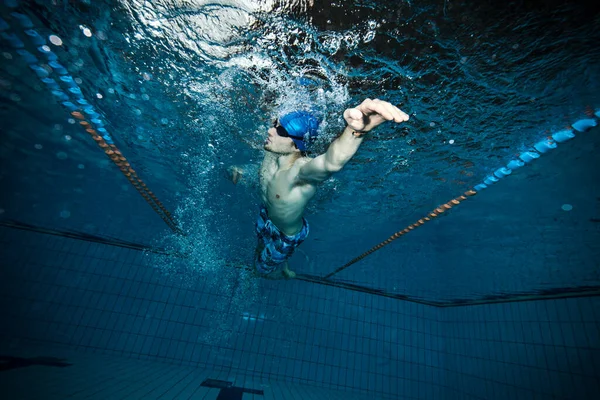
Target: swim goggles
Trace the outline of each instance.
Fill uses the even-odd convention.
[[[273,123],[273,127],[275,128],[278,135],[282,137],[288,137],[302,140],[303,138],[296,136],[290,135],[287,131],[283,126],[279,124],[279,119],[275,119]]]

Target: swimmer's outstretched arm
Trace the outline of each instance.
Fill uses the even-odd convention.
[[[348,124],[341,136],[331,143],[326,153],[315,158],[301,167],[296,178],[303,181],[321,182],[329,178],[332,174],[341,170],[344,166],[355,154],[363,140],[363,135],[387,120],[399,123],[407,121],[409,116],[390,103],[376,99],[367,99],[355,108],[349,108],[344,111],[344,118]]]

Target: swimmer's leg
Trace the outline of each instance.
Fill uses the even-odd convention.
[[[259,259],[259,256],[265,247],[264,243],[260,240],[259,240],[256,247],[255,252],[254,262],[253,269],[253,275],[258,278],[275,279],[282,279],[281,272],[276,269],[276,270],[272,272],[267,274],[260,272],[258,266],[257,268],[257,263]]]
[[[254,264],[253,273],[255,277],[273,280],[289,279],[289,277],[279,268],[277,268],[271,272],[267,273],[261,273],[256,266],[257,258],[258,257],[255,257]]]
[[[290,270],[289,267],[288,261],[285,261],[284,267],[283,267],[282,271],[281,271],[284,277],[288,279],[292,279],[296,277],[296,273],[295,272]]]
[[[283,269],[278,268],[268,274],[260,273],[257,268],[256,263],[258,259],[260,254],[265,247],[264,243],[260,239],[255,250],[254,265],[253,272],[255,276],[268,279],[272,279],[276,280],[283,279],[292,279],[296,277],[296,272],[289,270],[288,260],[284,262]]]

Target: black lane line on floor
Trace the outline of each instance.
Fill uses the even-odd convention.
[[[390,293],[383,290],[366,287],[350,282],[339,280],[326,279],[322,277],[306,274],[298,274],[295,279],[306,282],[339,288],[408,302],[437,307],[449,307],[468,306],[499,303],[569,298],[578,297],[591,297],[600,296],[600,286],[590,286],[571,288],[548,289],[531,292],[504,294],[485,296],[479,299],[459,299],[444,301],[429,301],[400,294]],[[101,244],[171,256],[185,258],[185,254],[169,251],[165,249],[124,241],[118,239],[72,231],[62,231],[40,227],[20,222],[7,220],[8,221],[0,221],[0,226],[16,229],[97,243]],[[230,263],[231,266],[252,271],[251,267],[246,266],[242,263]]]

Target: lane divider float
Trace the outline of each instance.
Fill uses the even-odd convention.
[[[332,272],[324,276],[325,280],[338,273],[402,236],[421,226],[468,199],[470,197],[504,179],[512,174],[513,170],[520,168],[537,159],[542,155],[557,147],[557,144],[565,142],[575,137],[575,132],[580,133],[584,133],[597,126],[600,121],[600,110],[593,111],[589,106],[585,111],[586,118],[581,119],[566,128],[544,138],[535,143],[531,148],[517,155],[515,159],[511,160],[505,165],[495,169],[493,173],[486,177],[479,183],[462,195],[438,207],[432,211],[426,216],[402,230],[395,233],[387,239],[368,250]]]
[[[111,160],[151,207],[175,233],[182,233],[172,215],[138,175],[114,142],[106,127],[101,115],[95,109],[85,98],[75,78],[69,75],[67,69],[59,62],[58,57],[51,49],[42,35],[35,30],[33,22],[27,15],[16,12],[11,12],[10,17],[22,30],[19,35],[10,29],[11,25],[0,17],[0,35],[21,57],[38,78],[50,91],[78,122],[105,154]],[[47,60],[47,67],[43,67],[37,56],[26,49],[36,49],[37,53]],[[18,7],[18,1],[12,1],[12,8]],[[53,75],[58,75],[58,80],[54,79]]]

